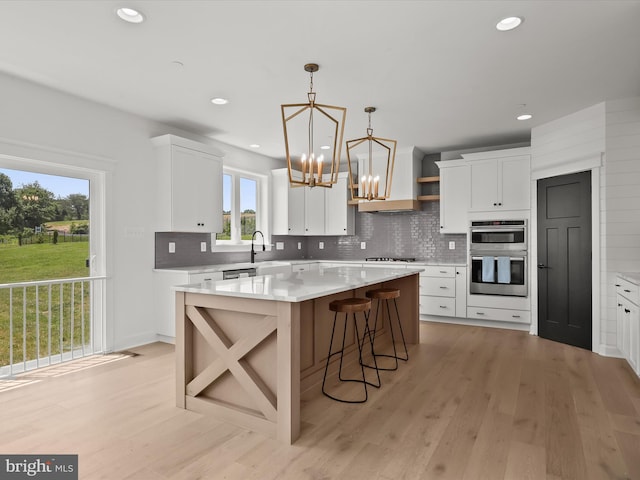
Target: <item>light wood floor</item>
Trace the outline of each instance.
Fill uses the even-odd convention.
[[[383,372],[383,388],[373,392],[365,405],[342,405],[320,395],[304,402],[302,410],[303,426],[301,438],[292,446],[285,446],[263,436],[174,407],[174,373],[173,346],[157,343],[134,350],[141,355],[0,392],[0,453],[79,453],[80,479],[240,479],[244,480],[295,479],[518,479],[640,479],[640,382],[623,362],[514,331],[430,323],[421,326],[422,343],[410,349],[410,361],[395,372]]]

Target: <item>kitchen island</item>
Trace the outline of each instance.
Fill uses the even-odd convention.
[[[419,268],[330,267],[317,270],[216,281],[174,287],[176,298],[176,406],[216,417],[271,436],[291,445],[300,434],[300,396],[319,394],[330,338],[333,315],[328,306],[332,300],[353,297],[364,297],[366,290],[383,286],[400,288],[401,294],[398,303],[405,338],[408,344],[419,343]],[[348,351],[353,362],[357,358],[354,332],[351,328],[347,337]],[[385,318],[376,336],[376,344],[389,341],[387,322]]]

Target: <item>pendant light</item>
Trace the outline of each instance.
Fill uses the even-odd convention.
[[[397,141],[383,138],[374,137],[371,125],[371,114],[376,111],[376,107],[367,107],[363,110],[368,114],[368,125],[366,137],[346,141],[349,175],[349,181],[352,200],[384,200],[390,196]],[[355,176],[353,162],[357,162],[358,170]]]
[[[337,182],[340,162],[340,154],[347,108],[316,103],[316,94],[313,90],[313,74],[319,70],[319,65],[311,63],[304,66],[304,70],[310,74],[310,90],[307,95],[309,103],[283,104],[281,108],[289,179],[291,186],[330,187]]]

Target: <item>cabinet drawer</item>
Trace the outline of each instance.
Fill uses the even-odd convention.
[[[438,278],[428,277],[424,278],[420,277],[420,295],[425,295],[443,297],[455,297],[456,293],[455,288],[455,278]]]
[[[530,324],[530,311],[518,310],[497,309],[493,308],[476,307],[468,306],[467,309],[467,317],[473,319],[478,319],[494,321],[498,321]]]
[[[424,266],[424,271],[419,273],[421,277],[444,277],[455,278],[455,267],[451,266],[438,266],[430,265],[428,266]]]
[[[618,277],[616,279],[616,293],[626,298],[631,301],[637,305],[640,304],[640,294],[638,285],[636,285],[622,278]]]
[[[223,275],[222,272],[208,272],[210,273],[205,273],[189,274],[189,283],[201,283],[205,281],[209,281],[222,280]]]
[[[434,297],[421,295],[419,300],[420,304],[419,310],[421,315],[430,315],[456,317],[455,306],[455,298],[443,297]]]

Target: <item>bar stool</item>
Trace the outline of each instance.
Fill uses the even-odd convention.
[[[368,316],[371,306],[371,300],[367,298],[346,298],[348,299],[334,300],[329,305],[329,309],[335,312],[331,337],[327,359],[323,378],[322,389],[323,394],[334,400],[345,403],[363,403],[367,401],[368,397],[367,385],[377,388],[381,386],[379,373],[376,366],[377,364],[373,348],[373,337],[368,324]],[[340,360],[338,376],[340,381],[362,383],[364,391],[364,399],[358,400],[347,400],[340,398],[328,393],[325,389],[325,384],[330,361],[331,357],[340,353]],[[348,319],[351,312],[354,321],[356,336],[355,340],[358,350],[358,357],[362,378],[342,378],[342,370]],[[377,383],[370,382],[366,379],[362,354],[362,349],[367,338],[369,339],[374,366],[370,367],[376,370],[377,379]],[[343,332],[342,345],[340,349],[332,353],[333,340],[335,335],[338,313],[345,313],[345,318]],[[356,313],[362,312],[364,319],[364,326],[361,342]]]
[[[379,288],[365,292],[368,298],[377,300],[376,309],[376,314],[373,329],[371,333],[373,337],[373,344],[375,341],[375,337],[378,326],[378,318],[383,300],[386,307],[393,348],[393,355],[387,354],[376,353],[374,357],[382,357],[393,358],[395,361],[395,366],[390,368],[376,366],[377,370],[394,371],[398,369],[398,360],[407,361],[409,357],[405,339],[400,319],[396,300],[400,295],[400,290],[396,288]],[[395,316],[400,332],[404,349],[404,356],[400,356],[397,351],[393,323],[390,306],[389,305],[391,299],[395,308]]]

